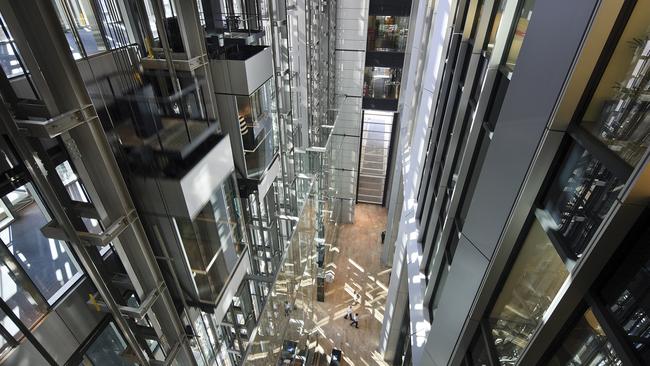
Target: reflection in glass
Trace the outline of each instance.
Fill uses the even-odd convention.
[[[398,99],[401,76],[401,68],[380,67],[366,67],[364,73],[364,86],[363,93],[364,97],[383,99]]]
[[[551,359],[548,364],[550,366],[599,366],[622,365],[621,361],[618,357],[611,344],[608,340],[600,324],[594,315],[591,309],[588,309],[569,333]]]
[[[120,12],[113,9],[119,9],[115,0],[99,0],[97,3],[100,17],[108,46],[112,49],[128,45],[130,42],[127,34],[125,25]]]
[[[374,16],[372,15],[368,17],[368,24],[367,51],[377,51],[404,52],[408,35],[409,17],[389,16]]]
[[[502,364],[515,364],[525,349],[534,331],[568,275],[568,271],[539,222],[535,220],[532,225],[504,285],[490,314],[488,320],[497,356]]]
[[[84,356],[84,360],[80,365],[98,365],[135,366],[135,363],[130,362],[124,357],[122,355],[127,348],[126,343],[117,329],[113,322],[110,322],[104,330],[102,331],[88,348]]]
[[[214,355],[212,347],[205,324],[203,321],[203,317],[197,316],[194,322],[194,328],[197,333],[196,342],[200,348],[201,352],[207,358],[205,362],[209,365],[212,365],[214,362]],[[200,361],[200,363],[203,363],[203,357],[198,356],[194,358]]]
[[[506,0],[497,0],[496,6],[496,10],[494,16],[491,20],[488,35],[487,42],[485,46],[484,50],[487,56],[489,56],[493,50],[496,39],[497,32],[501,24],[502,17],[504,9],[506,4]],[[511,0],[509,1],[515,1]]]
[[[565,244],[573,255],[580,257],[605,216],[615,201],[616,197],[622,186],[620,179],[616,178],[604,165],[578,144],[574,145],[566,156],[558,173],[550,187],[543,202],[543,207],[550,218],[549,222],[543,223],[551,230],[557,233],[558,238]]]
[[[646,150],[650,139],[650,101],[649,97],[650,81],[650,11],[639,3],[631,16],[587,109],[583,119],[583,126],[612,150],[632,166],[637,164]]]
[[[514,71],[515,65],[525,37],[535,1],[536,0],[525,0],[521,6],[516,26],[508,47],[508,55],[504,66],[508,69],[511,74]]]
[[[484,5],[484,0],[475,0],[476,4],[476,9],[475,14],[473,18],[468,18],[468,23],[467,21],[466,27],[470,26],[471,28],[469,39],[473,42],[475,39],[477,31],[479,21],[483,11]]]
[[[650,232],[646,231],[645,235],[638,240],[632,248],[626,250],[626,257],[621,261],[617,263],[617,271],[610,277],[601,290],[601,296],[607,308],[617,323],[622,329],[623,333],[628,335],[631,344],[645,364],[650,364],[650,251],[648,251],[648,240]]]
[[[76,280],[80,272],[79,268],[66,243],[62,241],[46,238],[39,230],[50,221],[44,208],[34,196],[34,191],[30,183],[6,195],[2,199],[12,216],[12,220],[0,228],[0,240],[6,246],[46,299],[52,299],[68,282]]]
[[[215,302],[231,272],[235,267],[243,248],[242,244],[235,239],[239,230],[238,222],[234,215],[234,192],[233,176],[213,193],[211,200],[207,203],[193,219],[178,217],[174,218],[179,235],[201,299],[210,302]]]
[[[0,257],[0,279],[1,283],[0,290],[0,296],[19,318],[24,325],[28,328],[33,326],[46,314],[46,304],[40,302],[29,294],[20,284],[27,279],[21,277],[15,270],[10,269],[13,264]],[[0,311],[0,322],[5,329],[11,334],[17,336],[20,332],[16,324],[8,317],[4,313]]]
[[[67,0],[56,0],[54,3],[67,40],[74,58],[77,59],[106,50],[101,34],[99,25],[95,16],[92,5],[90,0],[80,0],[71,2]],[[76,38],[77,34],[81,44],[78,44]]]

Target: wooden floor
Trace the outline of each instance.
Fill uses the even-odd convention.
[[[387,210],[381,206],[366,204],[357,204],[355,211],[355,224],[341,225],[337,243],[330,248],[331,262],[328,267],[335,275],[333,283],[327,284],[325,302],[315,302],[314,315],[319,336],[318,345],[324,354],[329,355],[333,347],[343,350],[344,365],[357,366],[368,366],[387,365],[377,351],[382,323],[390,269],[381,266],[380,261],[381,248],[380,233],[386,229]],[[354,290],[360,294],[360,304],[354,305],[354,311],[359,313],[360,321],[358,329],[350,326],[350,321],[344,319],[345,311],[348,305],[352,304]]]

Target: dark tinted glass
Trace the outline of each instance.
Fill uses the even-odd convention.
[[[650,252],[648,248],[648,240],[650,240],[650,231],[647,231],[643,237],[631,248],[627,250],[627,256],[617,264],[618,269],[608,280],[601,291],[601,295],[607,308],[618,324],[629,337],[630,342],[638,353],[644,364],[650,364]]]
[[[487,352],[485,339],[479,334],[479,335],[474,341],[470,348],[471,365],[476,366],[486,366],[490,365],[488,353]]]
[[[544,223],[548,230],[554,231],[558,239],[563,242],[569,252],[577,257],[581,256],[585,248],[614,202],[617,195],[622,186],[622,182],[617,178],[598,160],[578,144],[574,144],[564,159],[558,173],[550,187],[543,202],[543,207],[549,215],[549,221]]]
[[[591,310],[592,309],[588,309],[569,333],[548,363],[549,366],[576,366],[581,365],[598,366],[621,365],[623,364],[616,354],[606,336],[598,321]]]

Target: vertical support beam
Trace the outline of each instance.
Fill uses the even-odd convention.
[[[192,72],[196,82],[201,85],[200,89],[206,107],[205,116],[211,120],[218,120],[218,116],[216,106],[216,98],[213,86],[213,81],[209,64],[205,42],[205,33],[203,28],[200,23],[197,4],[196,1],[178,0],[174,0],[174,5],[178,19],[180,31],[184,46],[187,59],[192,59],[199,56],[201,65]]]
[[[4,129],[14,145],[40,192],[43,196],[57,223],[61,226],[72,243],[76,253],[86,272],[90,277],[113,315],[128,344],[133,350],[137,359],[144,365],[149,364],[126,320],[120,316],[120,310],[106,283],[102,278],[99,270],[89,254],[88,250],[84,247],[64,209],[57,198],[55,191],[49,184],[42,167],[37,161],[37,153],[30,148],[28,143],[21,137],[17,126],[5,106],[0,106],[0,121]],[[22,327],[22,322],[18,321],[17,325]],[[9,308],[7,315],[13,314]],[[32,342],[38,348],[40,344]],[[24,334],[29,338],[30,332]],[[50,364],[56,365],[55,361]]]

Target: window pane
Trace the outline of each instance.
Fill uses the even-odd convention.
[[[473,42],[475,39],[476,34],[481,15],[482,15],[484,4],[484,0],[474,0],[477,2],[475,15],[472,19],[468,19],[470,24],[466,24],[466,28],[471,25],[471,29],[470,33],[469,38]]]
[[[271,79],[259,88],[249,96],[236,96],[238,111],[238,115],[246,161],[247,176],[250,177],[258,176],[262,174],[274,158],[274,154],[277,149],[277,141],[275,135],[276,124],[273,101],[273,80]]]
[[[409,17],[381,16],[374,16],[370,15],[368,21],[369,26],[368,28],[367,51],[378,51],[401,52],[405,50],[408,33]]]
[[[550,217],[549,222],[545,222],[549,230],[555,231],[558,237],[576,257],[580,257],[592,237],[614,202],[616,197],[622,186],[621,182],[598,160],[578,144],[574,144],[565,158],[557,176],[549,188],[543,203],[544,208]]]
[[[70,1],[72,13],[79,37],[87,55],[91,55],[106,50],[101,34],[99,25],[96,18],[91,4],[91,0],[80,0],[76,1]]]
[[[99,26],[91,5],[91,0],[78,0],[74,1],[60,0],[55,0],[55,6],[74,59],[79,59],[85,56],[94,54],[106,50],[102,37]],[[85,54],[81,50],[73,32],[73,27],[77,33]],[[71,19],[67,18],[67,14],[70,14]]]
[[[604,331],[595,317],[591,309],[588,309],[580,319],[573,329],[568,334],[548,364],[553,366],[568,365],[575,366],[580,365],[595,366],[622,365],[621,361],[616,354],[612,346],[608,341]]]
[[[46,225],[49,221],[30,192],[33,192],[29,184],[9,194],[4,197],[5,204],[9,203],[13,219],[9,224],[0,229],[0,239],[8,248],[19,263],[35,284],[45,298],[49,300],[55,296],[59,290],[72,280],[76,280],[77,276],[80,272],[79,268],[74,258],[71,254],[65,242],[47,238],[41,233],[40,228]]]
[[[525,0],[521,8],[514,33],[510,41],[508,56],[505,62],[505,67],[512,73],[514,70],[519,53],[525,37],[530,19],[532,15],[532,11],[535,1],[533,0]]]
[[[645,3],[638,3],[622,35],[583,118],[583,126],[631,165],[635,166],[647,148],[650,137],[650,115],[648,105],[648,90],[650,86],[650,25],[650,14]]]
[[[383,99],[399,99],[399,89],[401,77],[401,68],[379,67],[366,67],[364,73],[364,84],[363,93],[364,97]]]
[[[487,41],[484,50],[488,56],[492,51],[493,50],[496,39],[497,32],[500,26],[501,21],[504,9],[506,4],[506,0],[496,0],[499,2],[495,4],[496,8],[496,11],[491,24],[489,30]],[[514,1],[516,0],[509,0]]]
[[[154,15],[152,4],[151,6],[150,0],[144,0],[145,9],[146,13],[146,16],[149,21],[150,30],[151,30],[153,38],[156,39],[158,38],[158,32],[156,22],[155,13]]]
[[[56,9],[59,20],[60,21],[69,46],[74,59],[80,59],[82,56],[81,52],[79,48],[66,14],[64,2],[66,0],[54,0],[54,4]]]
[[[27,328],[30,328],[45,315],[46,309],[46,304],[40,303],[27,292],[22,287],[15,272],[10,271],[11,264],[0,258],[0,296],[13,311]],[[7,331],[14,336],[20,333],[18,328],[14,322],[2,312],[0,310],[0,322]]]
[[[86,357],[91,361],[93,365],[102,365],[135,366],[136,364],[128,361],[120,355],[125,351],[127,347],[126,343],[117,329],[113,322],[110,322],[106,328],[102,331],[89,347],[85,354]]]
[[[233,235],[238,230],[235,219],[230,216],[233,211],[232,207],[233,203],[231,197],[225,197],[224,187],[219,187],[213,194],[212,198],[194,219],[178,217],[174,219],[189,265],[193,272],[195,283],[201,299],[212,302],[216,300],[231,272],[234,268],[243,249],[235,243]]]
[[[638,353],[644,364],[650,364],[650,252],[647,245],[650,238],[650,230],[631,248],[626,250],[626,257],[621,261],[617,263],[617,271],[610,277],[601,291],[601,295],[605,305],[624,333],[631,337],[630,342]]]
[[[0,41],[0,63],[7,77],[12,77],[24,74],[24,70],[22,69],[12,46],[12,42],[4,41]]]
[[[102,24],[104,28],[106,38],[109,48],[114,49],[129,44],[129,40],[120,10],[115,0],[99,0],[98,3],[100,14],[98,14],[98,19]]]
[[[9,78],[25,74],[25,72],[18,59],[19,55],[15,53],[16,48],[12,37],[7,28],[3,18],[0,17],[1,26],[0,33],[0,64],[5,73]]]
[[[540,323],[544,314],[553,300],[568,275],[567,269],[540,224],[536,219],[532,225],[502,289],[488,319],[497,355],[501,362],[507,364],[514,363],[520,357],[535,329]]]

